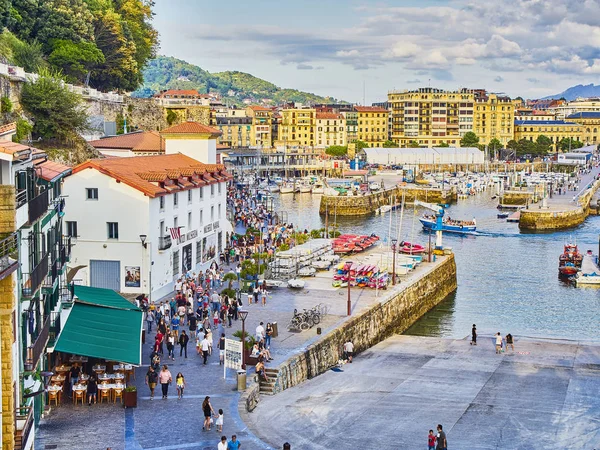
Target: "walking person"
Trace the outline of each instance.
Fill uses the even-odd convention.
[[[145,384],[149,386],[150,392],[150,400],[154,400],[154,393],[156,385],[158,381],[158,373],[156,373],[154,366],[150,366],[146,375],[145,380]]]
[[[167,365],[163,365],[163,367],[159,375],[159,381],[161,385],[162,389],[162,398],[167,400],[168,396],[168,389],[170,384],[172,384],[172,375],[170,371],[169,372],[168,367]]]
[[[206,395],[205,399],[202,404],[202,408],[204,416],[204,420],[203,431],[210,431],[211,419],[213,414],[214,415],[215,414],[214,410],[210,402],[210,397]]]
[[[262,306],[266,306],[267,296],[267,292],[266,290],[262,290],[261,296],[262,302]]]
[[[265,330],[265,345],[268,349],[270,347],[271,343],[271,337],[273,333],[273,327],[271,323],[267,323]]]
[[[438,433],[436,439],[437,445],[436,450],[447,450],[447,442],[446,435],[441,424],[437,424],[437,429]]]
[[[508,351],[509,345],[514,353],[514,340],[513,336],[509,333],[510,334],[507,334],[505,338],[506,344],[506,351]]]
[[[353,355],[354,351],[354,347],[353,343],[349,340],[344,344],[343,348],[344,352],[349,363],[352,363]]]
[[[97,390],[98,392],[97,384],[95,379],[92,375],[89,379],[87,386],[88,402],[89,407],[92,403],[96,404],[97,402]]]
[[[221,365],[224,363],[225,349],[225,333],[222,333],[222,334],[219,340],[219,365]]]
[[[476,324],[473,324],[472,329],[472,338],[470,344],[471,345],[477,345],[477,335]]]
[[[185,378],[181,372],[179,372],[176,377],[176,386],[178,395],[178,399],[180,399],[183,397],[184,389],[186,386]]]
[[[223,409],[219,409],[217,419],[215,423],[216,429],[217,432],[222,433],[223,431],[223,426],[224,416]]]
[[[154,312],[152,310],[148,310],[146,313],[147,330],[148,334],[151,333],[152,329],[152,323],[154,322],[155,318]]]
[[[207,365],[207,359],[209,355],[209,342],[207,338],[207,333],[206,335],[205,333],[204,338],[201,342],[201,349],[203,357],[203,365]]]
[[[500,333],[501,332],[498,332],[495,337],[495,346],[496,354],[500,354],[502,349],[502,337]]]
[[[173,360],[174,362],[174,353],[175,341],[175,337],[173,332],[172,332],[168,334],[167,342],[168,358]]]
[[[429,430],[428,439],[428,450],[435,450],[436,437],[432,429]]]
[[[180,358],[184,352],[185,355],[186,360],[187,358],[187,346],[189,341],[189,337],[184,329],[183,331],[182,329],[182,333],[179,338],[180,352]]]
[[[241,445],[240,441],[237,440],[237,436],[236,435],[232,435],[232,437],[228,444],[228,450],[237,450],[239,449]]]
[[[217,450],[228,450],[227,438],[226,436],[222,436],[217,448]]]

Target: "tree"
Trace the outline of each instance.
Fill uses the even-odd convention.
[[[104,55],[94,43],[81,41],[77,43],[65,40],[55,40],[52,44],[53,49],[48,58],[48,62],[63,73],[68,81],[73,82],[83,82],[87,74],[91,69],[99,64],[104,62]]]
[[[77,43],[83,41],[93,41],[93,17],[85,1],[83,0],[46,0],[40,3],[40,8],[37,17],[34,38],[43,43],[47,53],[52,52],[52,43],[56,40],[65,40]]]
[[[369,146],[366,142],[357,140],[355,144],[356,152],[357,153],[361,150],[365,148],[368,148]]]
[[[567,151],[580,148],[583,147],[583,142],[581,141],[576,140],[572,138],[564,138],[560,141],[559,142],[559,146],[562,151]]]
[[[546,136],[542,134],[537,137],[536,142],[537,149],[535,154],[541,155],[545,155],[546,154],[550,151],[552,143],[551,139]]]
[[[331,156],[339,157],[347,155],[347,150],[348,150],[347,146],[329,146],[325,151],[325,153]]]
[[[518,148],[518,143],[515,139],[511,140],[507,143],[507,147],[508,149],[517,150]]]
[[[437,147],[442,148],[447,148],[451,146],[446,142],[444,141],[440,143]]]
[[[491,139],[488,145],[488,149],[495,151],[499,149],[503,148],[502,143],[496,138],[492,138],[494,139]]]
[[[521,156],[535,154],[537,149],[537,145],[534,142],[527,139],[521,139],[518,143],[516,151],[517,156]]]
[[[409,148],[420,148],[420,146],[418,142],[414,140],[413,140],[409,142],[407,146]]]
[[[71,92],[64,86],[59,74],[43,70],[37,80],[26,82],[23,86],[21,96],[21,103],[26,112],[31,116],[34,122],[33,135],[47,139],[54,139],[64,142],[76,135],[80,134],[89,128],[87,110],[80,95]]]
[[[465,134],[461,140],[461,147],[477,147],[479,143],[479,139],[475,133],[470,131],[470,132],[465,133]]]
[[[382,144],[383,148],[394,148],[398,147],[396,143],[395,142],[390,140],[387,140]]]

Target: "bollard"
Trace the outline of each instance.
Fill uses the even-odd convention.
[[[246,388],[247,375],[245,370],[238,370],[237,375],[237,390],[240,391],[244,391]]]

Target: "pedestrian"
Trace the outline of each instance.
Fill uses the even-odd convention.
[[[96,404],[97,402],[97,384],[95,379],[92,375],[89,379],[87,386],[88,401],[88,405],[91,406],[93,399],[93,403]]]
[[[283,450],[291,450],[291,445],[287,442],[283,444]]]
[[[167,342],[168,358],[173,360],[174,362],[174,355],[175,337],[173,332],[169,333],[169,334],[167,338]]]
[[[273,327],[271,323],[267,323],[265,331],[265,344],[267,348],[270,347],[271,343],[271,337],[273,333]]]
[[[219,312],[217,311],[215,311],[213,317],[213,325],[215,329],[217,329],[219,324]]]
[[[154,322],[155,318],[154,312],[151,310],[150,310],[146,312],[147,330],[148,334],[151,333],[152,329],[152,323]]]
[[[252,303],[253,299],[253,292],[251,287],[249,287],[248,290],[248,305],[249,307]]]
[[[205,399],[202,404],[202,408],[204,416],[204,420],[203,431],[210,431],[211,421],[212,415],[216,414],[215,413],[213,408],[210,402],[210,397],[206,395]]]
[[[182,373],[180,372],[179,372],[176,377],[176,386],[178,395],[178,399],[180,399],[183,397],[184,389],[186,386],[185,379]]]
[[[185,330],[182,330],[182,334],[179,338],[180,352],[180,358],[184,352],[185,355],[186,360],[187,358],[187,347],[189,340],[189,338]]]
[[[223,364],[224,363],[225,349],[225,333],[222,333],[222,334],[219,340],[219,365]]]
[[[204,338],[201,342],[201,348],[203,356],[203,365],[207,365],[207,359],[209,355],[209,343],[207,338],[207,334],[204,334]]]
[[[353,355],[354,351],[354,347],[353,343],[349,340],[343,345],[344,352],[349,363],[352,363]]]
[[[218,411],[218,415],[217,419],[215,423],[216,429],[217,432],[222,433],[223,431],[223,424],[224,418],[223,409],[219,409]]]
[[[237,440],[237,436],[236,435],[232,435],[232,437],[228,444],[228,450],[237,450],[240,448],[241,444],[241,442]]]
[[[175,338],[177,339],[178,338],[180,322],[181,322],[179,316],[175,315],[171,320],[171,328]]]
[[[505,339],[506,341],[506,351],[508,351],[509,345],[514,353],[514,341],[513,337],[510,333],[508,334],[507,334]]]
[[[154,393],[156,385],[158,381],[158,375],[155,370],[154,366],[150,366],[146,375],[145,382],[145,384],[149,386],[150,392],[150,400],[154,400]]]
[[[472,329],[472,338],[470,344],[473,345],[477,345],[477,337],[476,324],[473,324]]]
[[[434,434],[433,430],[430,429],[429,431],[428,440],[428,450],[435,450],[436,437]]]
[[[496,354],[497,354],[501,353],[502,347],[502,337],[500,333],[501,332],[498,332],[495,337],[495,346]]]
[[[161,385],[162,389],[162,397],[163,399],[167,399],[168,395],[168,389],[170,384],[172,384],[172,375],[168,369],[168,365],[163,365],[163,367],[159,375],[159,381]]]
[[[188,320],[190,335],[191,337],[195,337],[197,325],[197,319],[196,315],[192,312],[189,316]]]
[[[260,322],[259,327],[258,325],[255,331],[256,342],[257,341],[259,341],[265,337],[265,330],[263,324],[263,322]]]
[[[227,438],[226,436],[222,436],[217,448],[217,450],[228,450]]]
[[[438,424],[437,427],[438,434],[436,439],[437,445],[436,449],[439,450],[447,450],[447,442],[446,435],[441,424]]]
[[[266,306],[267,296],[267,292],[266,290],[262,290],[261,296],[262,300],[262,305],[265,306]]]

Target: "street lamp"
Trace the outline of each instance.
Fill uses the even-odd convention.
[[[396,256],[396,251],[397,239],[392,239],[391,242],[391,246],[393,253],[393,268],[392,281],[392,285],[396,285],[396,274],[395,270]]]
[[[242,321],[242,369],[246,369],[244,358],[245,348],[245,321],[248,315],[248,311],[238,311],[238,315]]]
[[[350,269],[348,270],[347,285],[347,315],[350,316],[351,314],[351,307],[350,288],[351,280]]]
[[[140,240],[144,248],[147,248],[147,242],[146,244],[147,236],[148,235],[139,235]]]

